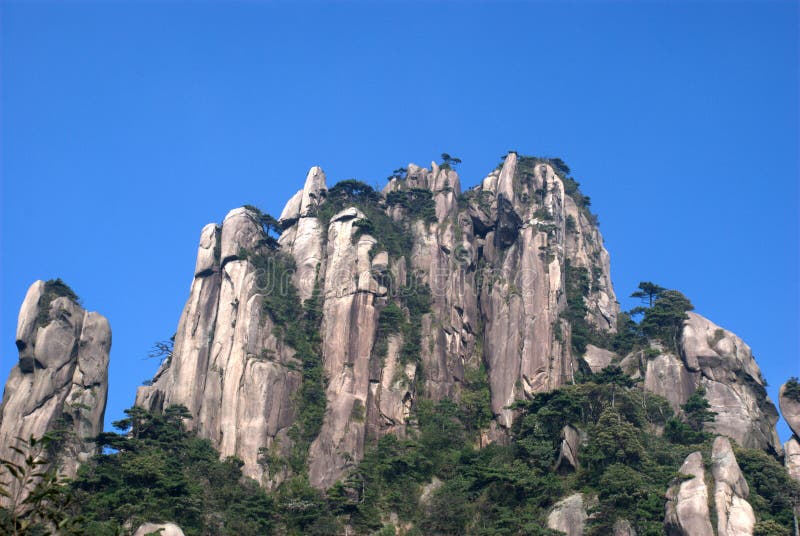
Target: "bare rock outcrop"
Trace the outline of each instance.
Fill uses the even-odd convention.
[[[48,433],[57,432],[60,437],[53,446],[55,457],[50,460],[66,477],[74,477],[80,464],[99,451],[92,439],[102,431],[108,388],[108,365],[112,333],[108,321],[101,314],[86,311],[80,306],[74,293],[60,280],[46,282],[38,280],[29,288],[19,313],[16,340],[20,361],[11,370],[0,407],[0,457],[19,462],[21,457],[10,448],[17,445],[17,437],[26,440],[32,436],[38,439]]]
[[[784,445],[784,459],[785,465],[790,476],[799,482],[800,482],[800,442],[797,438],[797,436],[792,436]]]
[[[557,471],[567,471],[579,469],[579,451],[586,438],[584,433],[571,425],[567,425],[562,428],[561,435],[562,439],[558,457],[554,466]]]
[[[156,533],[162,536],[184,536],[184,533],[180,527],[174,523],[168,522],[166,523],[146,523],[140,526],[135,532],[133,536],[145,536],[149,534]]]
[[[315,215],[318,207],[323,200],[326,190],[326,176],[320,167],[313,167],[308,173],[304,186],[286,205],[279,220],[286,230],[280,237],[279,242],[283,250],[292,255],[295,260],[296,268],[293,281],[302,300],[308,299],[312,294],[319,278],[323,260],[324,226]]]
[[[586,323],[600,330],[614,331],[618,308],[610,279],[608,256],[592,215],[565,185],[568,179],[547,160],[509,154],[500,168],[488,176],[481,185],[462,195],[458,174],[447,166],[418,167],[410,163],[405,177],[394,177],[380,194],[353,182],[329,190],[321,168],[310,169],[303,187],[287,203],[278,220],[283,230],[277,241],[279,253],[292,256],[294,271],[269,280],[272,285],[293,285],[302,301],[317,293],[322,303],[321,354],[326,382],[326,408],[320,431],[309,447],[309,475],[314,486],[326,488],[362,458],[366,439],[388,433],[403,435],[417,396],[458,401],[466,384],[483,373],[489,385],[494,420],[485,436],[488,441],[504,441],[514,416],[508,404],[571,381],[579,362],[571,347],[571,323],[563,318],[569,289],[585,283]],[[267,466],[258,451],[284,455],[292,445],[287,431],[296,418],[293,395],[303,380],[292,348],[274,334],[272,319],[263,310],[264,297],[276,288],[260,288],[264,270],[247,253],[262,249],[265,237],[259,213],[244,208],[231,211],[221,227],[211,224],[202,230],[193,285],[177,331],[173,355],[156,374],[152,385],[140,388],[136,403],[156,411],[172,404],[184,404],[195,417],[193,425],[200,436],[211,439],[223,456],[236,455],[245,460],[244,473],[271,487],[286,476]],[[414,329],[378,334],[379,319],[387,308],[402,317],[395,322],[414,322]],[[387,236],[386,221],[374,230],[368,214],[393,221],[403,237]],[[409,307],[408,291],[426,296],[431,305]]]
[[[779,400],[780,410],[782,415],[796,437],[800,437],[800,387],[794,382],[787,382],[781,386],[779,393]]]
[[[775,427],[778,417],[777,410],[766,393],[764,379],[748,345],[737,336],[698,314],[690,312],[684,325],[680,345],[680,355],[664,350],[657,356],[649,358],[639,355],[626,357],[624,361],[629,369],[638,367],[644,369],[644,388],[665,397],[677,412],[699,385],[703,386],[706,392],[705,396],[716,415],[714,422],[707,425],[709,431],[732,438],[744,447],[761,449],[771,452],[780,452],[780,444]]]
[[[674,484],[668,489],[665,522],[665,528],[667,536],[714,536],[752,536],[756,520],[752,507],[746,500],[749,494],[749,488],[737,462],[729,438],[718,435],[713,444],[710,463],[711,478],[707,480],[701,453],[695,452],[689,455],[680,469],[680,474],[692,477]],[[712,529],[709,496],[713,493],[713,512],[717,523],[716,532]],[[707,487],[707,483],[713,485],[712,491]]]
[[[569,536],[582,536],[588,517],[587,511],[596,504],[596,498],[592,497],[586,497],[581,493],[577,493],[560,500],[549,513],[547,522],[550,529],[560,531]]]
[[[728,438],[720,436],[715,439],[712,449],[711,471],[714,478],[714,495],[717,518],[717,536],[752,536],[756,519],[752,507],[746,500],[749,494],[749,487],[739,467]]]
[[[374,301],[380,289],[377,281],[372,277],[369,253],[377,241],[369,235],[356,236],[356,222],[364,220],[364,214],[354,208],[348,208],[332,217],[328,231],[324,288],[323,323],[323,362],[328,382],[327,393],[327,408],[320,433],[311,445],[309,453],[309,480],[317,487],[328,487],[338,479],[354,460],[358,461],[362,457],[366,436],[366,410],[370,393],[370,361],[378,317]]]
[[[634,528],[628,520],[624,519],[618,519],[614,524],[612,528],[613,532],[612,533],[613,536],[637,536],[637,533]]]
[[[593,373],[598,373],[613,363],[618,357],[615,353],[609,350],[589,344],[586,348],[583,358]]]
[[[258,267],[248,255],[263,247],[264,232],[254,212],[244,208],[231,210],[220,227],[211,223],[202,230],[194,280],[176,332],[173,355],[164,362],[149,386],[139,387],[135,404],[158,412],[173,404],[185,405],[194,417],[188,424],[202,437],[211,440],[223,457],[234,455],[244,460],[243,473],[269,487],[279,482],[285,475],[282,469],[263,464],[261,449],[284,455],[292,445],[287,432],[296,417],[292,396],[300,384],[301,376],[293,349],[276,336],[272,319],[262,306],[266,294],[285,290],[290,274],[281,273],[277,264]]]
[[[570,287],[584,277],[589,283],[585,300],[588,311],[586,320],[600,330],[613,331],[616,325],[617,306],[608,270],[608,255],[602,245],[602,238],[589,214],[566,193],[564,180],[549,163],[509,153],[500,171],[489,175],[470,197],[477,199],[471,213],[484,212],[484,216],[472,220],[494,220],[494,226],[487,231],[481,247],[488,271],[483,274],[479,300],[484,323],[485,357],[489,371],[493,411],[501,425],[509,426],[513,417],[507,407],[517,399],[552,389],[572,380],[577,364],[570,348],[570,325],[562,317]]]
[[[671,486],[667,493],[667,498],[665,522],[665,529],[667,536],[715,536],[710,519],[709,500],[709,492],[706,484],[702,456],[700,452],[694,452],[687,457],[680,469],[680,473],[691,478]]]

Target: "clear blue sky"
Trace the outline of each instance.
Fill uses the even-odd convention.
[[[392,170],[411,161],[425,165],[444,151],[462,158],[462,185],[476,184],[507,150],[564,157],[594,203],[612,260],[612,276],[619,296],[628,296],[640,280],[651,280],[687,293],[700,313],[743,337],[752,347],[776,401],[778,384],[799,373],[798,340],[798,6],[796,2],[341,3],[37,2],[1,2],[2,11],[2,319],[0,323],[0,380],[17,360],[14,339],[17,312],[28,286],[33,280],[62,277],[82,296],[86,306],[109,317],[113,331],[107,423],[118,418],[133,401],[136,386],[153,374],[157,364],[143,359],[153,342],[173,334],[189,288],[200,229],[240,204],[253,203],[275,214],[302,184],[308,167],[321,164],[331,183],[351,176],[380,186]]]

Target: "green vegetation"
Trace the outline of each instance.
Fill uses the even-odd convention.
[[[128,521],[135,527],[146,521],[176,521],[187,535],[218,534],[222,535],[263,534],[270,533],[275,525],[274,502],[253,480],[243,479],[241,472],[242,462],[234,457],[220,461],[218,453],[207,440],[200,439],[185,430],[184,420],[192,418],[184,406],[171,406],[159,415],[136,407],[126,410],[126,418],[113,424],[121,433],[103,433],[97,440],[107,453],[98,456],[82,467],[73,485],[76,501],[85,520],[86,533],[96,536],[120,534]]]
[[[396,222],[386,214],[384,203],[380,194],[367,184],[352,179],[339,182],[329,190],[325,201],[317,210],[316,216],[323,224],[327,224],[334,215],[348,207],[354,206],[361,210],[366,218],[356,223],[357,229],[356,236],[363,234],[369,234],[377,240],[377,244],[372,248],[372,252],[387,251],[392,257],[397,258],[404,256],[409,257],[411,250],[411,234],[405,229],[401,223]],[[424,201],[420,210],[424,210]],[[400,198],[395,199],[399,204]],[[420,217],[425,217],[423,213]]]
[[[612,368],[588,377],[585,382],[538,395],[533,400],[518,403],[512,442],[506,446],[494,444],[479,450],[473,446],[477,430],[466,424],[471,414],[464,404],[420,402],[414,410],[419,429],[404,439],[386,435],[370,448],[352,473],[328,494],[332,512],[348,517],[359,534],[371,534],[386,528],[386,512],[395,512],[403,523],[413,523],[411,534],[515,535],[520,534],[554,534],[544,528],[547,510],[560,498],[577,490],[597,495],[600,503],[589,529],[592,534],[609,534],[616,518],[627,518],[639,534],[663,534],[663,495],[688,452],[705,446],[675,444],[650,432],[654,426],[661,426],[673,415],[666,400],[651,394],[645,395],[619,368]],[[588,443],[580,450],[581,467],[573,474],[559,475],[553,471],[561,441],[561,429],[569,423],[588,433]],[[418,506],[423,487],[438,480],[442,483],[427,495],[422,508]]]
[[[585,298],[589,293],[589,279],[588,270],[583,267],[573,267],[568,258],[565,264],[565,274],[567,306],[561,317],[569,321],[572,328],[572,349],[578,355],[583,355],[591,338],[591,327],[586,319],[588,308],[585,302]]]
[[[793,525],[793,505],[800,504],[800,483],[790,477],[784,466],[775,459],[760,450],[734,447],[734,453],[738,463],[745,476],[749,486],[750,492],[748,500],[759,518],[759,522],[755,533],[773,536],[784,533],[789,534],[790,529]]]
[[[402,364],[413,362],[421,363],[421,336],[422,316],[431,311],[432,297],[429,286],[420,282],[417,278],[409,273],[407,284],[400,289],[400,296],[404,305],[408,311],[408,321],[402,325],[403,343],[400,355]]]
[[[685,421],[675,417],[668,419],[665,425],[664,436],[674,443],[686,445],[700,443],[711,439],[712,435],[704,431],[704,424],[714,421],[716,413],[710,410],[710,405],[705,397],[705,389],[701,384],[681,407],[683,411]]]
[[[395,169],[389,177],[387,177],[387,181],[390,181],[394,179],[401,180],[406,180],[408,172],[407,168],[403,167]]]
[[[261,243],[272,249],[277,249],[278,245],[277,239],[278,239],[282,231],[282,227],[278,220],[269,214],[265,213],[258,208],[252,205],[244,205],[244,208],[254,213],[259,224],[261,225],[264,235]]]
[[[43,327],[47,325],[49,321],[50,310],[52,301],[59,297],[66,297],[77,304],[81,303],[80,298],[61,278],[47,280],[44,285],[44,291],[39,299],[38,304],[39,310],[36,321],[38,326]]]
[[[616,520],[626,518],[640,535],[663,535],[664,491],[678,478],[681,461],[695,449],[710,454],[710,437],[696,435],[693,441],[674,441],[653,431],[676,418],[665,399],[643,391],[617,367],[611,367],[571,385],[517,403],[510,444],[476,448],[476,437],[488,416],[480,416],[489,400],[474,399],[474,403],[418,400],[406,438],[387,435],[367,447],[363,460],[325,494],[312,488],[304,474],[297,474],[269,494],[241,475],[241,461],[231,458],[221,461],[210,443],[185,430],[184,422],[191,417],[184,407],[174,406],[157,415],[135,407],[116,425],[122,433],[102,433],[99,440],[105,451],[83,467],[71,489],[57,482],[53,497],[63,497],[63,503],[52,503],[65,526],[74,526],[73,534],[111,535],[119,533],[129,519],[134,527],[145,521],[176,521],[187,534],[238,534],[337,535],[347,523],[360,535],[390,534],[389,512],[395,513],[409,535],[451,534],[483,536],[556,535],[546,528],[547,511],[561,498],[579,491],[599,498],[588,524],[587,535],[609,535]],[[792,506],[800,500],[800,487],[776,460],[758,450],[736,448],[735,453],[751,489],[750,500],[758,517],[757,534],[784,534],[792,527]],[[560,431],[568,424],[586,433],[576,471],[560,474],[554,470],[562,439]],[[699,392],[683,408],[689,422],[703,424],[707,410]],[[485,374],[480,369],[465,380],[484,386]],[[363,405],[353,409],[355,419],[363,418]],[[0,522],[8,522],[8,513],[0,510]]]
[[[437,221],[434,202],[430,191],[425,189],[412,188],[407,190],[400,190],[389,192],[386,197],[386,204],[389,206],[399,206],[405,209],[406,213],[411,220],[420,219],[427,223],[434,223]]]
[[[465,366],[465,374],[459,403],[460,419],[468,433],[475,433],[488,427],[493,417],[491,410],[489,381],[485,366],[482,362],[478,367]]]
[[[375,342],[373,346],[373,355],[380,359],[385,358],[388,348],[388,336],[394,333],[399,333],[405,320],[405,316],[401,308],[393,301],[389,301],[385,307],[380,311],[378,319]]]
[[[23,458],[19,463],[3,459],[0,463],[0,496],[6,498],[7,508],[0,507],[0,533],[15,536],[36,536],[50,534],[57,530],[60,535],[81,535],[86,534],[83,528],[85,523],[81,517],[74,514],[75,504],[74,496],[66,480],[59,476],[55,467],[48,467],[53,439],[48,435],[40,439],[31,437],[26,441],[19,440],[17,445],[10,448]]]
[[[690,301],[681,293],[675,290],[663,290],[654,301],[652,306],[646,309],[640,325],[643,333],[649,338],[659,340],[672,350],[677,353],[684,321],[689,318],[686,312],[694,308]]]
[[[608,336],[602,333],[587,320],[588,309],[585,298],[589,296],[590,288],[589,270],[584,267],[574,267],[568,258],[565,263],[565,286],[567,306],[560,316],[570,322],[571,329],[571,342],[574,355],[579,356],[585,354],[587,344],[592,344],[602,347],[609,346]]]
[[[440,169],[447,170],[453,169],[463,161],[459,158],[453,157],[447,153],[442,153],[441,158],[442,161],[439,165]]]
[[[402,334],[402,345],[400,349],[400,362],[404,365],[408,363],[421,363],[421,332],[422,316],[430,311],[432,300],[430,289],[427,285],[420,282],[410,274],[405,285],[400,287],[393,298],[380,312],[377,328],[376,339],[373,348],[373,355],[381,360],[385,357],[387,349],[387,340],[389,335],[395,333]]]
[[[596,332],[590,334],[592,344],[611,349],[619,355],[625,355],[640,349],[649,357],[656,357],[661,352],[649,346],[650,341],[660,342],[667,350],[678,353],[683,325],[688,316],[687,312],[693,309],[691,302],[680,291],[666,289],[651,282],[641,282],[637,290],[631,296],[641,299],[645,305],[633,308],[630,312],[620,312],[617,319],[617,333],[610,337]],[[573,276],[568,267],[567,276],[572,276],[574,287],[571,295],[568,280],[568,312],[570,308],[570,295],[574,304],[571,315],[576,317],[581,312],[577,298],[577,291],[585,289],[588,284],[588,278],[581,273]],[[642,317],[638,324],[633,317]],[[579,335],[585,332],[579,327]],[[763,389],[760,385],[756,384],[758,388]]]
[[[270,248],[268,243],[264,243],[265,247],[256,252],[241,250],[239,256],[248,259],[256,269],[258,287],[262,295],[262,309],[272,319],[274,334],[295,349],[295,358],[300,361],[303,382],[294,397],[297,419],[290,429],[289,435],[293,442],[292,454],[289,460],[290,467],[297,473],[304,471],[308,448],[321,429],[326,406],[325,386],[326,382],[322,361],[320,326],[322,319],[322,299],[319,279],[317,280],[311,297],[301,304],[297,291],[290,279],[296,268],[292,256]],[[266,215],[266,219],[274,219]]]
[[[797,377],[792,377],[786,382],[783,395],[787,398],[796,402],[800,402],[800,383]]]
[[[380,194],[367,184],[353,179],[348,179],[339,182],[327,191],[325,202],[320,205],[317,209],[316,217],[324,224],[327,224],[334,215],[350,206],[356,206],[363,209],[365,207],[378,207],[381,200]]]

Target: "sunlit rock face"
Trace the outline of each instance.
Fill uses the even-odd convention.
[[[22,457],[11,448],[20,445],[16,439],[41,438],[46,434],[57,432],[60,438],[52,447],[49,466],[55,465],[65,477],[75,477],[79,466],[99,451],[92,440],[102,429],[108,389],[108,366],[111,343],[111,331],[108,321],[101,314],[86,311],[73,296],[60,291],[63,283],[36,281],[28,290],[19,313],[16,340],[20,361],[12,369],[6,383],[0,413],[0,457],[20,464]],[[13,479],[9,484],[12,495],[17,491]]]
[[[295,287],[300,300],[310,299],[317,288],[321,301],[321,354],[325,376],[326,411],[320,428],[308,451],[309,476],[314,485],[327,488],[362,457],[367,440],[388,433],[403,435],[417,397],[458,400],[467,375],[483,369],[488,384],[495,421],[487,438],[501,441],[514,416],[508,404],[571,381],[579,364],[570,347],[570,324],[560,316],[566,306],[565,278],[569,269],[585,274],[591,289],[586,293],[587,321],[599,330],[614,331],[618,309],[609,274],[608,256],[591,215],[565,193],[564,179],[549,163],[512,154],[477,187],[462,195],[458,173],[435,163],[428,169],[411,164],[404,177],[391,180],[382,193],[374,192],[372,210],[381,210],[402,232],[403,248],[387,246],[384,229],[366,229],[370,219],[359,202],[341,204],[334,212],[324,172],[316,166],[309,171],[304,186],[288,202],[277,221],[283,228],[276,247],[294,260],[294,270],[278,279]],[[137,404],[156,411],[172,404],[184,404],[195,417],[190,424],[198,434],[211,440],[223,456],[236,455],[245,462],[244,472],[270,488],[288,474],[265,463],[263,452],[287,456],[294,442],[288,433],[297,416],[296,392],[303,378],[292,348],[280,338],[262,304],[265,294],[276,290],[258,288],[259,269],[244,252],[259,250],[266,238],[259,213],[246,207],[229,212],[222,225],[211,224],[202,229],[191,293],[178,326],[173,353],[149,385],[139,389]],[[397,329],[385,336],[379,334],[380,314],[391,303],[400,306],[406,321],[411,321],[403,292],[425,293],[428,304],[412,320],[419,325],[412,333]],[[431,209],[422,216],[416,210],[414,196]],[[417,353],[409,359],[409,344]]]
[[[747,482],[739,467],[729,439],[720,435],[714,440],[710,459],[705,465],[701,452],[694,452],[687,457],[679,472],[689,478],[671,485],[667,493],[665,528],[666,534],[670,536],[714,536],[752,536],[756,520],[754,512],[747,500],[750,492]],[[716,520],[716,533],[712,527],[712,518]],[[710,467],[710,476],[706,471],[705,466]]]
[[[475,187],[463,192],[458,174],[447,165],[409,166],[379,192],[362,183],[347,180],[329,188],[322,168],[311,167],[303,184],[275,221],[249,206],[231,211],[221,225],[211,224],[202,229],[191,290],[176,333],[174,351],[153,379],[153,384],[139,389],[136,404],[158,411],[171,404],[184,404],[195,418],[188,424],[226,455],[243,459],[245,474],[272,488],[291,474],[283,458],[301,456],[314,486],[327,489],[360,461],[369,442],[389,433],[404,436],[413,425],[414,407],[422,400],[459,402],[464,391],[477,385],[488,391],[492,421],[481,431],[480,445],[508,441],[515,402],[575,381],[577,372],[598,372],[610,364],[620,364],[632,375],[643,377],[645,389],[664,395],[677,410],[701,383],[718,417],[712,429],[745,445],[770,449],[776,446],[774,407],[763,392],[763,381],[748,348],[740,338],[691,313],[677,354],[665,352],[649,360],[640,355],[620,356],[590,343],[582,356],[575,351],[577,327],[610,336],[615,332],[619,310],[610,276],[608,253],[587,202],[558,161],[509,155]],[[322,370],[318,388],[324,407],[301,454],[294,448],[305,402],[297,391],[308,386],[307,367],[276,321],[272,297],[293,288],[298,300],[319,307],[318,344],[313,350]],[[580,439],[567,429],[559,466],[565,471],[577,467]],[[264,278],[270,263],[256,262],[258,256],[280,255],[291,260],[291,268]],[[584,303],[583,318],[569,318],[569,297],[577,292]]]
[[[668,536],[714,536],[710,519],[709,500],[709,491],[706,485],[702,456],[701,452],[694,452],[688,456],[680,469],[680,474],[692,477],[669,488],[667,498],[665,524],[665,531]]]
[[[800,397],[790,387],[789,381],[781,386],[779,393],[779,403],[782,415],[796,437],[800,437]]]
[[[296,418],[292,397],[301,382],[300,365],[294,357],[294,350],[276,336],[272,320],[261,305],[266,292],[280,292],[280,288],[261,288],[259,269],[243,252],[258,250],[265,235],[256,213],[244,208],[231,210],[220,226],[209,224],[201,232],[194,278],[175,336],[173,353],[163,364],[153,379],[152,385],[139,387],[135,404],[156,412],[176,403],[186,406],[194,417],[186,423],[201,437],[209,439],[223,456],[237,456],[245,462],[243,473],[270,488],[287,476],[284,467],[276,468],[260,462],[263,452],[272,450],[287,456],[292,443],[287,431]],[[278,279],[276,285],[292,283]]]
[[[550,529],[562,532],[568,536],[583,536],[588,517],[587,511],[597,504],[596,498],[592,497],[587,498],[581,493],[576,493],[565,498],[556,503],[549,513],[547,522]]]
[[[621,364],[626,371],[636,377],[644,377],[643,388],[667,399],[677,412],[700,385],[705,388],[705,397],[716,415],[713,422],[707,424],[707,431],[729,437],[742,446],[777,453],[782,450],[775,426],[778,419],[777,409],[766,393],[764,379],[749,346],[738,336],[696,313],[689,312],[678,345],[679,353],[663,350],[655,357],[645,357],[641,351],[624,358]]]

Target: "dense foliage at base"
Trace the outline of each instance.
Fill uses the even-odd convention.
[[[185,423],[192,417],[180,406],[169,407],[163,414],[153,414],[139,408],[130,408],[127,418],[114,424],[124,433],[103,433],[99,439],[106,452],[82,467],[79,477],[70,487],[57,483],[58,496],[75,534],[112,535],[145,521],[174,521],[189,535],[242,534],[337,535],[348,525],[358,534],[393,534],[396,527],[408,535],[554,535],[546,526],[547,511],[561,498],[578,491],[598,498],[586,530],[589,535],[609,534],[616,519],[627,519],[640,535],[663,535],[664,493],[670,484],[683,477],[677,472],[685,456],[697,449],[709,460],[711,436],[693,428],[710,416],[700,392],[684,405],[684,417],[676,418],[665,399],[645,392],[618,368],[610,367],[598,374],[585,376],[583,381],[520,402],[509,445],[492,444],[479,449],[470,407],[445,400],[436,404],[421,400],[412,416],[417,425],[404,439],[388,434],[373,444],[353,471],[325,494],[312,488],[301,472],[269,494],[241,474],[241,461],[233,457],[220,461],[211,444],[186,431]],[[800,501],[800,486],[791,480],[779,462],[761,451],[737,448],[735,454],[751,488],[750,500],[758,516],[757,534],[787,535],[792,523],[792,504]],[[557,464],[564,426],[571,425],[585,434],[577,471]],[[687,427],[694,435],[656,433],[671,421]]]

